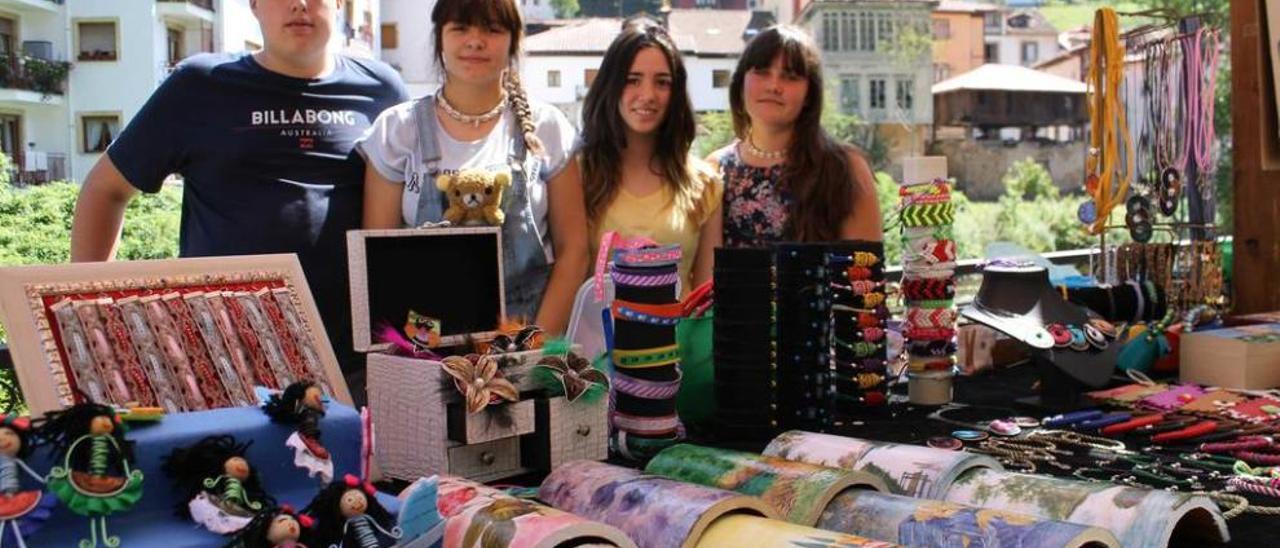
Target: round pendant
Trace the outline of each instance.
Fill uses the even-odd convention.
[[[1003,436],[1015,436],[1021,433],[1022,428],[1014,422],[1005,420],[993,420],[988,425],[988,430],[995,434]]]
[[[1090,345],[1100,350],[1106,348],[1108,344],[1107,339],[1102,332],[1091,324],[1085,324],[1084,329],[1085,335]]]
[[[1081,222],[1085,224],[1094,224],[1097,220],[1097,205],[1092,201],[1086,201],[1079,206],[1078,213],[1078,217]]]
[[[1151,201],[1143,195],[1135,194],[1129,197],[1126,201],[1126,211],[1143,210],[1151,210]]]
[[[1098,331],[1104,336],[1109,339],[1113,339],[1117,337],[1118,333],[1116,328],[1113,324],[1102,318],[1093,318],[1088,320],[1088,324]]]
[[[940,436],[938,437],[932,437],[927,440],[926,444],[930,447],[949,450],[958,451],[963,448],[963,443],[958,439],[950,437]]]
[[[1145,222],[1141,223],[1138,223],[1130,227],[1130,233],[1131,237],[1135,242],[1142,243],[1146,243],[1150,241],[1153,235],[1153,228],[1150,222]]]
[[[1065,347],[1071,343],[1072,336],[1069,330],[1064,326],[1060,324],[1051,324],[1045,327],[1053,338],[1054,347]]]
[[[1037,418],[1026,416],[1017,416],[1010,419],[1019,426],[1025,428],[1034,428],[1040,426],[1041,422]]]
[[[962,441],[981,441],[989,438],[989,434],[983,431],[971,430],[957,430],[952,432],[951,436],[956,439]]]
[[[1158,200],[1161,213],[1167,216],[1171,216],[1176,213],[1178,203],[1181,196],[1182,188],[1182,175],[1177,169],[1170,167],[1162,171]]]
[[[1090,174],[1085,178],[1084,186],[1087,192],[1091,194],[1096,193],[1099,183],[1099,177],[1095,174]]]

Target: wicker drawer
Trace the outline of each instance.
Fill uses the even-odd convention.
[[[495,476],[521,471],[520,446],[519,437],[511,437],[480,444],[455,446],[448,449],[449,473],[473,479]]]
[[[546,409],[546,421],[539,420],[539,428],[545,428],[549,443],[550,469],[554,469],[566,462],[579,459],[594,460],[603,460],[608,457],[607,438],[608,434],[607,407],[603,400],[591,403],[580,401],[571,404],[563,396],[547,400]]]
[[[469,445],[532,433],[535,428],[535,402],[530,399],[511,403],[505,403],[489,407],[477,413],[467,413],[464,404],[451,404],[447,405],[449,439]]]

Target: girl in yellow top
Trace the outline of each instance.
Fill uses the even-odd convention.
[[[687,75],[680,53],[664,29],[649,19],[630,20],[605,53],[599,72],[584,101],[582,143],[574,159],[560,175],[579,182],[583,190],[594,256],[602,235],[612,231],[626,237],[646,236],[662,244],[680,244],[683,257],[678,268],[684,292],[711,278],[714,250],[721,242],[720,204],[723,186],[708,164],[688,155],[697,128],[686,85]]]

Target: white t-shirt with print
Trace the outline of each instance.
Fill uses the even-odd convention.
[[[357,148],[371,167],[387,180],[404,184],[402,195],[402,217],[406,226],[419,226],[423,222],[417,218],[417,205],[422,191],[438,192],[433,176],[427,176],[418,153],[419,131],[413,114],[418,101],[409,101],[388,109],[381,114],[357,144]],[[566,164],[577,134],[565,115],[554,106],[532,101],[530,105],[536,127],[535,132],[544,145],[545,155],[538,179],[528,182],[527,192],[539,234],[547,235],[547,182]],[[454,173],[462,169],[480,168],[493,171],[509,171],[512,126],[517,121],[509,108],[485,138],[471,142],[460,141],[447,134],[436,120],[434,131],[440,155],[435,174]]]

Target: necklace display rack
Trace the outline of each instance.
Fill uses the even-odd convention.
[[[1203,276],[1198,244],[1215,241],[1218,227],[1214,222],[1213,147],[1212,123],[1190,124],[1190,116],[1212,119],[1212,96],[1201,99],[1203,82],[1212,80],[1217,54],[1216,47],[1200,48],[1201,41],[1217,44],[1216,31],[1202,26],[1202,14],[1180,17],[1166,10],[1148,10],[1117,15],[1165,20],[1163,24],[1143,26],[1124,35],[1126,56],[1143,56],[1145,63],[1133,63],[1121,86],[1131,129],[1139,136],[1134,147],[1124,149],[1135,158],[1129,175],[1139,180],[1125,203],[1128,210],[1125,224],[1102,223],[1097,235],[1099,252],[1091,268],[1097,278],[1108,283],[1122,283],[1109,248],[1108,233],[1124,229],[1137,241],[1150,241],[1156,233],[1166,234],[1177,250],[1169,259],[1172,275],[1166,280],[1158,280],[1169,299],[1171,307],[1181,312],[1201,305],[1225,306],[1222,294],[1206,295],[1198,279]],[[1169,129],[1189,126],[1204,127],[1205,131]],[[1157,211],[1168,220],[1156,221]],[[1221,272],[1221,263],[1209,266]]]

